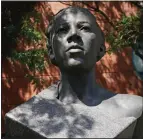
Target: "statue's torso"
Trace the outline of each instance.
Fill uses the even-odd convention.
[[[76,103],[68,105],[65,105],[57,99],[57,86],[52,86],[44,90],[36,96],[32,98],[32,99],[11,111],[7,116],[7,117],[18,120],[22,124],[38,133],[40,132],[41,135],[48,138],[65,137],[69,138],[73,137],[91,138],[89,137],[98,138],[112,138],[116,137],[129,126],[132,125],[130,129],[130,134],[125,133],[124,137],[130,137],[133,132],[135,124],[136,119],[141,116],[142,110],[142,97],[131,95],[123,94],[119,94],[105,100],[101,101],[98,105],[92,106],[88,106],[83,103]],[[20,134],[24,137],[23,135],[29,134],[30,132],[25,131]],[[17,128],[20,129],[20,126]]]

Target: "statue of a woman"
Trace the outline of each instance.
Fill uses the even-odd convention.
[[[105,48],[104,44],[105,42],[103,33],[97,23],[95,16],[90,13],[87,9],[76,7],[69,7],[62,10],[55,15],[53,19],[50,23],[47,33],[48,43],[48,49],[49,55],[51,60],[54,65],[58,66],[61,72],[61,79],[58,85],[57,91],[58,99],[62,102],[66,104],[77,103],[82,103],[89,106],[93,106],[102,105],[103,100],[104,103],[110,101],[111,105],[118,104],[119,107],[122,106],[122,110],[127,112],[125,107],[130,107],[130,102],[137,102],[132,105],[132,109],[136,108],[141,106],[141,97],[139,96],[124,94],[119,94],[115,95],[115,94],[101,87],[96,83],[95,78],[96,78],[95,71],[95,66],[96,62],[102,58],[105,53]],[[124,101],[127,99],[129,101]]]

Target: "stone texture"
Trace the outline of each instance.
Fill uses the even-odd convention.
[[[133,117],[123,117],[117,116],[115,117],[108,113],[105,113],[100,107],[96,106],[96,108],[91,107],[84,105],[78,104],[66,105],[62,104],[59,100],[48,97],[47,93],[52,95],[52,87],[40,93],[25,103],[19,106],[7,113],[5,118],[6,124],[6,131],[7,131],[5,139],[17,139],[15,138],[21,139],[32,138],[36,139],[59,138],[78,138],[76,137],[85,138],[105,138],[126,137],[131,138],[133,133],[137,118]]]

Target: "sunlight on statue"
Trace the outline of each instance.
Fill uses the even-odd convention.
[[[122,98],[123,97],[129,100],[135,99],[137,101],[142,99],[139,96],[115,94],[101,87],[96,83],[95,78],[96,78],[95,71],[95,63],[99,60],[104,56],[105,52],[105,45],[104,35],[96,21],[95,16],[90,13],[87,9],[76,7],[67,7],[69,8],[63,9],[56,14],[53,18],[49,25],[47,32],[48,43],[47,44],[49,56],[53,64],[59,67],[61,74],[61,79],[59,83],[56,91],[58,99],[64,103],[68,104],[73,103],[82,103],[89,106],[95,106],[99,104],[104,100],[111,98],[114,100],[110,102],[111,104],[121,99],[118,103],[125,103]],[[133,104],[135,107],[139,107],[140,105]]]
[[[105,55],[104,35],[96,21],[96,18],[87,9],[76,7],[69,7],[58,12],[53,18],[48,27],[46,35],[48,40],[47,45],[48,49],[48,53],[52,63],[60,69],[61,78],[59,82],[48,87],[28,101],[14,109],[6,115],[6,124],[8,136],[23,137],[19,139],[34,138],[38,139],[57,138],[113,138],[117,137],[124,138],[131,138],[134,132],[137,119],[142,115],[142,97],[134,95],[124,94],[116,94],[106,89],[101,87],[96,83],[95,66],[96,62],[100,60]],[[14,130],[15,135],[11,134]],[[28,132],[33,131],[35,132]]]

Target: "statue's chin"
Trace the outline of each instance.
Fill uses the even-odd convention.
[[[70,58],[68,61],[68,65],[71,67],[81,66],[85,63],[84,62],[82,58]]]
[[[90,69],[87,65],[86,67],[84,61],[85,60],[78,58],[74,59],[69,59],[67,63],[66,64],[65,66],[64,64],[63,70],[71,74],[81,74],[82,72],[82,74],[86,72],[89,72],[91,68]]]

